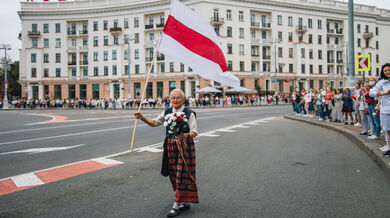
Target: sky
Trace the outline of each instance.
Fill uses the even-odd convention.
[[[8,56],[13,60],[19,60],[19,50],[21,47],[21,42],[16,38],[21,30],[21,22],[17,13],[18,10],[20,10],[20,3],[19,5],[20,0],[1,0],[0,17],[0,44],[10,44],[12,49],[7,52],[7,57]],[[389,0],[354,0],[354,4],[355,3],[363,4],[376,6],[380,8],[390,9],[390,5]],[[0,50],[0,58],[4,57],[4,50]],[[349,0],[341,0],[347,2]]]

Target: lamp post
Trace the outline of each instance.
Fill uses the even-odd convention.
[[[278,68],[277,63],[277,53],[276,44],[280,42],[279,39],[275,38],[270,42],[273,44],[274,44],[274,56],[275,60],[274,58],[275,64],[275,99],[277,95],[277,70],[278,72],[277,66]]]
[[[4,62],[4,93],[3,108],[1,109],[9,109],[8,103],[7,92],[8,87],[7,72],[7,67],[8,69],[7,62],[7,50],[11,50],[11,49],[10,45],[9,45],[4,44],[0,46],[0,49],[4,49],[5,53]]]
[[[352,89],[350,90],[354,90],[356,81],[355,74],[355,64],[354,43],[354,7],[353,0],[349,0],[348,3],[348,39],[349,43],[348,50],[349,55],[348,56],[348,69],[347,76],[346,87]]]
[[[130,41],[134,40],[133,35],[127,34],[125,34],[124,37],[125,42],[127,42],[128,46],[128,73],[127,71],[128,75],[128,91],[127,98],[129,99],[131,98],[130,85],[130,66],[131,62],[130,55],[131,54],[130,51]]]

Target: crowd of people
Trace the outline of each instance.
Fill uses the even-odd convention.
[[[386,64],[382,67],[380,80],[378,81],[373,77],[369,78],[369,82],[364,84],[356,83],[354,90],[348,88],[342,89],[333,89],[329,87],[324,90],[309,90],[307,91],[303,89],[292,94],[291,99],[293,110],[297,116],[317,117],[319,121],[334,122],[344,122],[345,125],[354,125],[362,128],[361,135],[367,135],[369,139],[377,139],[380,135],[382,131],[385,135],[386,145],[379,149],[384,152],[383,156],[390,157],[389,137],[390,129],[390,64]]]
[[[100,99],[33,99],[28,99],[23,98],[19,99],[14,99],[9,102],[10,108],[15,109],[46,109],[50,108],[65,109],[127,109],[140,106],[141,100],[139,99],[126,98]],[[189,108],[198,107],[221,106],[219,107],[232,106],[262,106],[281,103],[281,98],[286,104],[290,100],[288,94],[283,94],[276,97],[271,95],[229,95],[225,96],[213,95],[205,95],[201,97],[187,97],[185,100],[184,105]],[[150,108],[167,108],[170,104],[170,99],[168,98],[147,98],[142,101],[143,107]],[[2,108],[2,101],[0,98],[0,108]]]

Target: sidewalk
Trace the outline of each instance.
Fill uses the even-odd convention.
[[[342,123],[319,121],[314,117],[297,116],[294,114],[290,114],[288,115],[284,115],[285,118],[297,121],[304,122],[331,130],[339,133],[343,135],[353,142],[363,150],[383,171],[390,180],[390,158],[382,157],[382,152],[377,149],[385,145],[384,137],[382,134],[377,140],[368,139],[366,135],[359,135],[363,128],[352,125],[345,125],[342,121]]]

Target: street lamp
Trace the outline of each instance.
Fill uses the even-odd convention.
[[[276,44],[280,42],[279,39],[275,38],[270,42],[273,44],[274,44],[274,49],[275,65],[275,98],[277,95],[277,70],[278,72],[277,66],[278,68],[277,63],[277,53]]]
[[[4,94],[3,105],[3,109],[9,109],[8,103],[7,92],[8,87],[7,72],[7,50],[11,50],[11,46],[6,44],[2,44],[1,46],[0,44],[0,49],[4,49],[5,53],[4,62]]]
[[[131,54],[130,51],[130,41],[134,40],[135,38],[132,36],[134,35],[126,34],[125,33],[124,38],[125,41],[128,45],[128,73],[127,71],[128,75],[128,91],[127,98],[129,99],[131,98],[130,85],[130,66],[131,62],[130,55]]]
[[[346,87],[352,89],[350,90],[354,90],[356,81],[355,74],[355,62],[354,57],[355,59],[354,48],[354,5],[353,0],[349,0],[348,3],[348,42],[349,40],[348,49],[348,69],[347,76]]]

